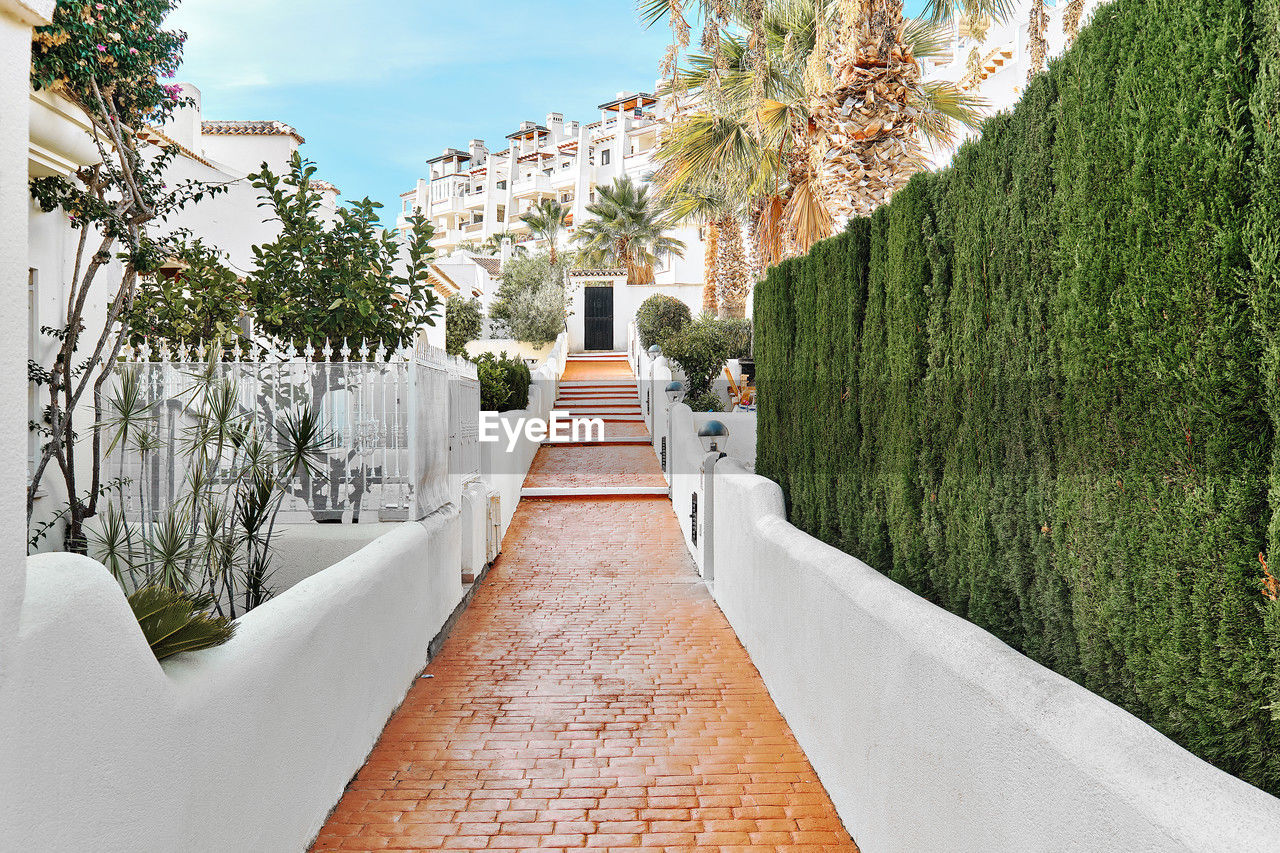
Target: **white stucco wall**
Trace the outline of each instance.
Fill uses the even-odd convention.
[[[5,727],[0,753],[0,850],[56,852],[210,851],[279,853],[304,850],[368,754],[386,721],[426,662],[428,645],[460,601],[460,513],[452,506],[419,522],[405,523],[336,565],[308,578],[240,619],[236,637],[220,647],[156,663],[117,584],[99,563],[68,554],[39,555],[28,560],[28,591],[16,643],[17,681],[0,693],[0,715]]]
[[[713,592],[860,847],[875,853],[965,853],[1074,851],[1132,853],[1280,850],[1280,801],[1200,760],[1123,710],[1021,655],[973,625],[923,600],[861,562],[800,532],[786,521],[780,487],[727,459],[716,466]]]
[[[28,250],[28,201],[29,91],[31,27],[50,22],[54,7],[54,0],[0,0],[0,297],[9,309],[0,313],[0,362],[10,367],[0,374],[0,438],[10,450],[0,470],[0,694],[7,690],[13,677],[15,636],[25,590],[26,494],[27,401],[26,372],[20,367],[26,363],[28,312],[21,309],[27,302]]]

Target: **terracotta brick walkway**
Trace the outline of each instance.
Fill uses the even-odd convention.
[[[390,721],[378,745],[321,832],[312,850],[562,849],[586,847],[626,850],[857,850],[741,645],[694,571],[668,500],[616,498],[522,500],[504,543],[504,551],[440,652]],[[547,475],[563,464],[576,482],[595,464],[613,482],[618,466],[601,454],[561,447],[540,450],[533,469]]]

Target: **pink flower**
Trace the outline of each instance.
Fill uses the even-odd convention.
[[[99,43],[96,47],[99,52],[106,52],[107,48],[103,45]]]
[[[104,4],[98,3],[94,5],[97,10],[102,10],[105,8]]]
[[[128,50],[131,55],[134,55],[138,54],[138,50],[132,47]]]

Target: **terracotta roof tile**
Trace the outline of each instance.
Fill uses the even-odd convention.
[[[201,125],[202,133],[210,135],[255,135],[278,136],[293,136],[300,144],[306,141],[295,128],[282,122],[273,120],[247,121],[218,120],[220,121],[203,121]]]

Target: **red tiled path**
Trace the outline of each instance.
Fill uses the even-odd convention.
[[[739,641],[694,571],[668,500],[656,498],[525,499],[517,510],[501,555],[440,652],[415,685],[321,832],[313,851],[478,849],[857,850]],[[567,463],[578,477],[592,463],[609,470],[606,460],[572,461],[573,449],[559,448],[538,455]]]

